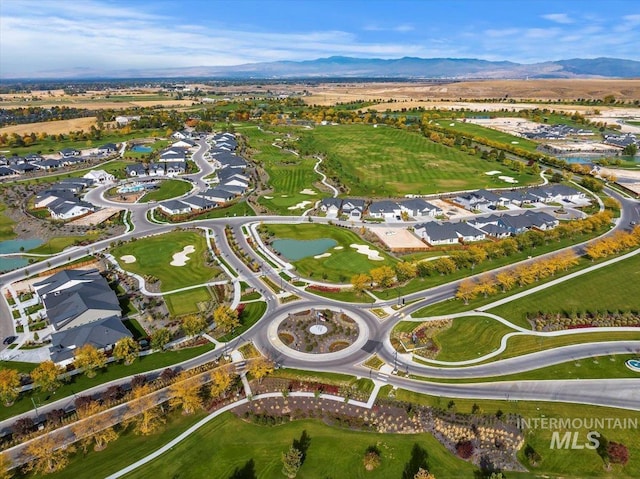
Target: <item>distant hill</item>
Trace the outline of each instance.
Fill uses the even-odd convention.
[[[578,78],[640,78],[640,61],[610,58],[576,59],[561,60],[530,64],[524,64],[506,61],[491,61],[461,58],[426,58],[406,57],[395,59],[358,58],[337,56],[312,60],[253,63],[227,67],[203,66],[116,71],[79,70],[64,72],[49,72],[37,76],[53,78],[177,78],[198,77],[252,79],[287,79],[298,78],[302,79],[343,78],[392,78],[469,79]]]

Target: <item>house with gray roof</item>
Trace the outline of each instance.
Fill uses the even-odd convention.
[[[428,216],[433,217],[437,216],[443,213],[441,209],[421,198],[413,198],[411,199],[405,200],[398,202],[401,211],[412,217]]]
[[[463,242],[469,242],[480,241],[486,239],[486,233],[464,222],[452,223],[443,223],[434,221],[417,225],[414,229],[414,233],[431,245],[455,244]]]
[[[192,210],[205,210],[213,208],[216,206],[216,203],[205,198],[201,196],[190,196],[179,201],[190,206]]]
[[[162,202],[158,204],[159,209],[166,213],[170,215],[186,214],[190,213],[192,209],[190,205],[179,200],[168,200]]]
[[[355,199],[345,198],[342,203],[342,213],[348,215],[349,218],[355,220],[360,220],[364,213],[366,204],[365,200],[359,199]]]
[[[373,218],[382,218],[386,220],[393,219],[400,216],[401,212],[400,206],[396,203],[392,201],[385,200],[378,201],[372,202],[368,209],[369,215]]]
[[[75,349],[84,345],[89,344],[100,350],[111,350],[117,342],[123,338],[128,337],[133,337],[132,333],[126,328],[118,316],[114,315],[106,318],[101,319],[65,330],[53,333],[51,336],[51,345],[49,349],[51,360],[55,363],[64,365],[73,361]]]
[[[236,193],[232,191],[229,191],[225,188],[219,187],[215,187],[217,188],[212,188],[205,191],[200,196],[208,200],[219,204],[222,203],[226,203],[234,199],[236,195]]]
[[[122,313],[118,299],[115,293],[109,286],[106,279],[95,269],[83,270],[68,269],[59,272],[34,284],[33,287],[45,306],[45,311],[50,323],[56,331],[63,331],[113,316],[120,317]]]
[[[319,210],[325,213],[327,217],[333,218],[337,218],[340,212],[342,204],[342,199],[336,198],[325,198],[320,201]]]
[[[125,169],[127,176],[132,177],[138,177],[147,176],[147,171],[144,165],[140,163],[138,163],[131,165],[127,165]]]

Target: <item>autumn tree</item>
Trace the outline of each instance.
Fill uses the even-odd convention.
[[[0,369],[0,400],[7,407],[12,405],[19,395],[20,379],[20,375],[17,370],[5,368],[6,369]]]
[[[487,296],[496,294],[497,290],[496,285],[496,280],[489,274],[485,274],[480,277],[476,289],[479,294],[483,294],[484,297],[487,298]]]
[[[463,300],[465,305],[468,305],[470,300],[474,299],[477,295],[477,284],[473,280],[467,279],[460,283],[457,291],[455,297],[459,299]]]
[[[395,267],[397,279],[402,282],[409,280],[416,277],[417,273],[417,268],[415,264],[407,261],[398,262]]]
[[[210,393],[212,397],[216,397],[222,395],[231,385],[232,381],[232,377],[228,369],[224,367],[222,367],[214,370],[211,375]]]
[[[181,327],[183,331],[186,336],[195,336],[203,332],[206,328],[206,323],[205,319],[201,315],[195,314],[191,314],[183,317],[181,323]]]
[[[419,468],[417,472],[414,476],[414,479],[435,479],[435,476],[427,471],[426,469],[420,468]]]
[[[370,271],[370,275],[373,282],[382,287],[390,287],[393,283],[395,276],[395,272],[391,267],[387,266],[380,266],[382,267],[375,268]]]
[[[436,271],[442,275],[446,275],[455,272],[456,268],[456,263],[450,258],[446,257],[442,257],[432,262]]]
[[[132,390],[132,401],[130,401],[129,409],[133,416],[134,428],[134,432],[139,435],[149,435],[156,431],[165,421],[160,407],[156,405],[155,399],[151,389],[150,385],[146,384]]]
[[[48,360],[41,363],[31,371],[30,376],[35,387],[50,392],[58,388],[60,385],[59,377],[63,370],[50,360]]]
[[[56,437],[52,434],[46,434],[30,442],[23,451],[23,456],[25,460],[26,464],[24,468],[25,472],[31,472],[36,476],[49,474],[63,470],[68,464],[69,460],[69,456],[74,450],[73,446],[61,447],[59,446],[64,443],[64,439]]]
[[[370,276],[366,274],[362,273],[351,277],[351,284],[355,293],[359,295],[363,293],[367,288],[372,281]]]
[[[188,415],[203,407],[203,402],[200,395],[201,383],[200,379],[190,375],[188,371],[183,371],[177,376],[176,380],[170,387],[170,392],[172,396],[169,403],[173,407],[181,407],[184,414]]]
[[[504,270],[497,273],[495,277],[497,283],[501,288],[503,293],[511,289],[515,285],[516,281],[513,271],[509,270]]]
[[[264,357],[259,357],[261,358],[254,359],[250,362],[249,369],[250,374],[256,379],[261,382],[263,378],[273,372],[274,368],[273,362],[268,359]]]
[[[104,353],[98,350],[91,344],[85,344],[74,351],[74,365],[79,369],[84,369],[86,376],[90,378],[95,377],[97,369],[103,368],[106,364],[107,359]]]
[[[607,454],[611,463],[618,464],[626,465],[629,459],[629,453],[627,448],[624,444],[610,441],[607,446]]]
[[[103,407],[96,401],[91,401],[83,408],[79,408],[77,411],[79,419],[72,427],[72,431],[80,443],[85,454],[92,444],[95,451],[100,451],[106,448],[107,444],[114,441],[118,438],[118,434],[112,426],[113,420],[109,412],[103,412]]]
[[[7,453],[3,452],[0,455],[0,479],[10,479],[13,475],[11,471],[12,466],[12,462],[10,458]]]
[[[531,265],[522,265],[517,267],[514,273],[517,279],[518,283],[521,287],[528,285],[534,282],[536,277],[535,272],[531,269]]]
[[[283,465],[282,472],[287,478],[292,479],[296,477],[299,470],[302,464],[302,452],[294,447],[292,445],[287,452],[282,454],[282,459]]]
[[[129,365],[133,363],[138,356],[139,350],[140,348],[137,342],[131,337],[124,337],[115,344],[113,352],[113,357],[117,360],[123,361],[125,365]]]
[[[214,310],[213,317],[217,329],[224,333],[226,333],[240,326],[240,323],[237,310],[233,309],[226,305],[220,305]]]
[[[170,331],[166,328],[161,328],[154,331],[151,335],[150,342],[151,346],[154,351],[162,351],[169,342],[171,337]]]
[[[381,463],[381,460],[379,450],[374,446],[368,448],[363,459],[363,464],[366,470],[371,471],[379,467]]]

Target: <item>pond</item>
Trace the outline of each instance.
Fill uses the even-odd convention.
[[[324,253],[329,249],[337,245],[336,240],[325,238],[322,238],[314,240],[301,240],[283,239],[273,240],[272,245],[273,249],[282,255],[288,260],[293,261],[307,257],[319,255]]]
[[[43,243],[43,241],[39,239],[29,239],[27,240],[11,240],[0,242],[0,254],[15,253],[20,252],[22,247],[25,252],[31,249],[35,248]],[[28,258],[15,256],[10,257],[0,257],[0,272],[5,272],[28,265]]]

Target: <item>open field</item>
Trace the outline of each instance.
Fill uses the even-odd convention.
[[[200,304],[208,302],[212,300],[212,296],[207,286],[185,291],[180,293],[163,296],[168,309],[172,316],[179,316],[193,313],[197,313],[201,311]]]
[[[305,430],[311,439],[306,458],[297,477],[301,479],[309,478],[343,477],[346,470],[350,478],[379,478],[402,477],[402,470],[409,459],[414,442],[418,443],[428,451],[430,470],[437,477],[472,477],[474,467],[450,454],[429,434],[405,435],[380,434],[333,428],[316,421],[305,420],[288,423],[275,427],[267,427],[246,423],[226,413],[194,434],[161,458],[131,474],[131,478],[173,477],[188,468],[190,478],[215,478],[226,479],[233,476],[234,470],[243,468],[249,461],[253,460],[257,477],[265,479],[282,477],[280,455]],[[380,443],[382,465],[374,471],[366,471],[361,462],[367,447]]]
[[[13,125],[0,128],[0,135],[6,133],[10,135],[14,133],[21,135],[33,133],[37,134],[41,133],[52,134],[66,134],[72,131],[82,130],[89,131],[90,127],[96,124],[97,117],[84,117],[69,119]]]
[[[69,247],[73,246],[79,242],[84,241],[94,241],[98,235],[97,231],[95,234],[89,234],[82,236],[64,236],[54,237],[50,239],[45,243],[29,251],[29,253],[44,254],[53,254],[58,253]]]
[[[0,241],[9,240],[15,238],[16,234],[13,229],[15,222],[10,218],[4,214],[6,208],[6,204],[0,203]]]
[[[213,280],[221,271],[217,268],[208,266],[206,262],[208,255],[206,241],[202,233],[191,231],[177,231],[125,243],[112,249],[111,253],[119,262],[123,269],[142,275],[151,275],[161,281],[161,291],[168,291],[184,287],[203,283]],[[188,245],[194,245],[195,251],[189,254],[185,266],[174,266],[170,264],[173,255],[180,252]],[[135,257],[135,262],[126,263],[120,259],[126,255],[131,255]]]
[[[335,177],[348,187],[350,195],[375,197],[402,196],[406,194],[426,194],[480,188],[494,188],[511,186],[496,177],[484,175],[496,165],[452,148],[430,141],[419,133],[382,126],[375,128],[370,125],[341,125],[320,127],[302,132],[300,142],[300,151],[318,151],[325,154],[326,159],[322,166],[328,173],[328,177]],[[528,173],[519,174],[510,171],[505,173],[515,178],[519,185],[537,183],[540,178]]]
[[[482,126],[474,123],[477,120],[469,120],[469,122],[461,122],[457,120],[445,120],[434,121],[434,124],[453,133],[457,133],[468,134],[485,138],[497,142],[509,145],[513,145],[529,151],[536,151],[539,143],[501,131],[499,129]],[[522,122],[526,122],[527,120],[519,118],[510,119],[513,123]]]
[[[307,87],[311,94],[303,99],[309,104],[331,105],[337,102],[396,100],[398,103],[384,103],[366,107],[384,111],[388,108],[395,109],[414,107],[413,102],[430,109],[433,104],[444,103],[446,108],[453,107],[452,103],[445,100],[503,98],[508,95],[510,99],[540,101],[574,100],[578,98],[601,99],[610,94],[617,99],[635,100],[640,97],[640,80],[580,79],[550,79],[548,80],[487,80],[444,83],[415,82],[353,83],[327,83]],[[574,112],[576,107],[566,107]],[[503,107],[513,105],[501,103]]]
[[[577,277],[557,287],[544,290],[492,309],[490,311],[518,324],[526,320],[527,315],[533,315],[539,312],[567,314],[590,311],[625,311],[632,310],[638,312],[640,307],[640,255],[636,255],[626,260]]]
[[[367,243],[351,231],[333,226],[316,224],[286,225],[277,225],[269,224],[264,226],[275,238],[282,239],[307,240],[325,238],[334,239],[337,243],[336,247],[343,247],[339,249],[330,248],[327,252],[332,254],[330,256],[321,258],[307,257],[291,262],[295,267],[298,275],[327,281],[344,283],[349,281],[352,276],[358,273],[368,273],[371,269],[386,265],[390,265],[395,261],[385,253],[380,251],[381,256],[385,258],[384,261],[370,261],[367,256],[356,252],[357,251],[349,246],[353,244],[365,244]],[[370,246],[378,251],[376,247]]]
[[[139,201],[139,203],[147,203],[153,201],[161,201],[181,196],[189,192],[192,188],[192,184],[182,180],[176,179],[164,179],[159,184],[158,188],[148,191]]]

